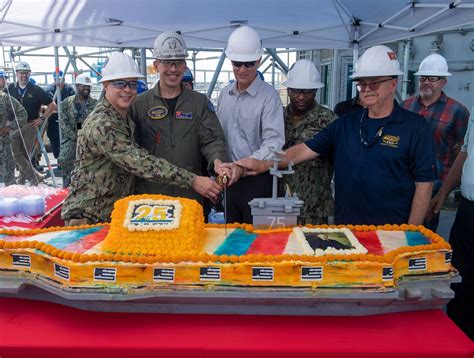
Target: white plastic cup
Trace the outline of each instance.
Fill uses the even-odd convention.
[[[38,195],[29,195],[24,197],[19,200],[19,209],[23,214],[31,216],[37,216],[45,214],[45,200],[42,196]]]
[[[11,197],[2,197],[4,198],[0,198],[0,216],[9,216],[16,215],[19,211],[19,206],[18,199]]]

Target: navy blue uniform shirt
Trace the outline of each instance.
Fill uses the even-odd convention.
[[[305,144],[323,158],[333,158],[335,173],[335,224],[402,224],[408,221],[415,189],[415,182],[431,182],[437,178],[433,135],[427,122],[419,115],[403,109],[395,103],[394,109],[389,117],[378,119],[367,118],[368,113],[366,109],[344,115],[332,123]],[[382,135],[376,137],[377,132],[384,123]],[[369,144],[362,144],[361,137]]]

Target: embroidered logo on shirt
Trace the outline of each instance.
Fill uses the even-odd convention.
[[[191,112],[176,111],[175,116],[176,119],[183,119],[192,120],[193,118],[193,113]]]
[[[168,111],[167,107],[163,106],[157,106],[149,109],[147,113],[150,119],[157,120],[158,120],[162,119],[166,117],[168,113]]]
[[[384,135],[382,138],[381,143],[379,144],[386,146],[394,148],[398,148],[399,146],[400,137],[398,136],[388,135]]]

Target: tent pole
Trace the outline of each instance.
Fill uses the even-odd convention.
[[[77,75],[79,71],[78,70],[76,63],[76,61],[75,56],[72,56],[67,46],[64,46],[63,49],[66,54],[67,55],[72,66],[74,70],[75,75]]]
[[[336,92],[337,76],[337,69],[338,57],[339,53],[338,49],[334,49],[333,53],[332,74],[331,83],[331,87],[330,100],[328,104],[330,108],[334,108],[336,101],[337,92],[339,92],[340,88],[339,89],[338,87]]]
[[[146,48],[140,48],[140,64],[141,74],[145,76],[145,83],[147,79],[147,75],[146,56]]]
[[[403,70],[402,93],[402,99],[405,100],[408,96],[408,88],[409,80],[408,76],[409,70],[409,60],[411,49],[412,41],[413,40],[409,39],[405,41],[404,42],[405,46],[404,51],[404,65]]]
[[[217,65],[212,79],[207,92],[207,97],[210,98],[211,98],[212,93],[214,90],[218,77],[220,73],[226,56],[224,51],[223,49]]]
[[[287,74],[289,70],[286,64],[283,62],[274,49],[268,48],[266,48],[267,53],[274,59],[283,70],[283,71],[285,75]]]

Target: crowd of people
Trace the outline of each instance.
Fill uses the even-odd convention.
[[[213,178],[227,177],[227,222],[252,223],[248,202],[255,197],[271,197],[272,181],[269,172],[274,150],[283,149],[279,166],[295,165],[295,175],[284,178],[280,190],[297,193],[306,203],[298,222],[302,224],[323,224],[333,215],[335,224],[424,224],[434,231],[437,227],[440,208],[452,189],[460,183],[463,198],[450,237],[454,251],[453,262],[463,275],[463,282],[455,287],[457,296],[448,307],[448,314],[473,338],[472,289],[474,285],[473,249],[474,225],[474,165],[472,151],[474,125],[469,122],[469,112],[462,104],[447,96],[443,90],[450,75],[446,61],[440,54],[431,54],[422,61],[416,74],[420,93],[398,104],[395,95],[401,71],[396,54],[387,46],[380,45],[368,48],[358,60],[352,77],[357,89],[356,97],[338,104],[333,112],[316,102],[316,92],[324,86],[316,66],[308,60],[298,60],[289,71],[286,83],[289,102],[285,109],[275,89],[263,81],[257,72],[264,50],[258,33],[252,27],[242,26],[230,35],[225,52],[236,79],[221,91],[217,109],[206,96],[193,90],[193,75],[185,65],[188,53],[184,39],[179,33],[164,32],[156,38],[153,51],[154,67],[160,78],[153,88],[147,89],[134,59],[123,53],[113,53],[103,69],[101,81],[105,95],[99,103],[90,96],[92,80],[86,74],[77,77],[74,89],[60,81],[46,91],[28,81],[32,69],[25,61],[16,66],[17,83],[10,83],[0,98],[0,162],[6,184],[15,183],[14,162],[20,173],[19,182],[40,183],[44,177],[35,168],[34,142],[39,128],[47,120],[53,151],[63,171],[64,185],[70,189],[61,214],[69,226],[109,221],[114,202],[120,198],[135,193],[155,193],[192,198],[213,205],[220,201],[223,184]],[[55,104],[52,96],[59,91],[62,102]],[[331,192],[332,178],[336,186],[334,201]],[[0,75],[0,86],[5,87],[5,73]],[[58,127],[63,135],[59,144]],[[59,118],[56,112],[58,104],[61,108]]]

